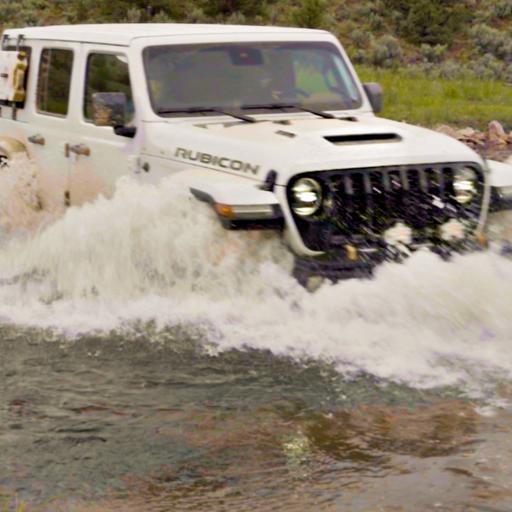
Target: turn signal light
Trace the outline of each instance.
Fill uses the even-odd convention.
[[[482,233],[479,233],[477,236],[477,241],[479,245],[483,248],[486,248],[488,245],[488,240],[486,235]]]
[[[226,219],[233,220],[247,220],[270,219],[274,218],[276,214],[272,205],[229,205],[221,203],[215,203],[214,208],[218,215]]]
[[[224,204],[219,203],[215,203],[214,207],[218,215],[225,218],[232,219],[235,217],[234,212],[232,206]]]

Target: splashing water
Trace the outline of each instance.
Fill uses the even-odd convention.
[[[120,180],[113,199],[100,198],[80,208],[70,208],[64,213],[56,201],[41,200],[41,175],[25,161],[2,171],[0,221],[3,231],[0,259],[0,317],[2,322],[57,329],[75,337],[86,332],[130,329],[135,322],[154,321],[160,329],[175,325],[202,326],[207,341],[215,343],[215,350],[249,347],[300,357],[312,357],[333,361],[343,373],[366,372],[380,378],[419,387],[458,385],[470,391],[491,380],[512,377],[512,272],[512,262],[494,252],[482,252],[444,262],[429,252],[419,252],[403,264],[384,264],[372,280],[356,280],[324,285],[313,295],[302,289],[290,275],[293,259],[276,234],[225,232],[207,206],[199,203],[169,179],[158,186],[143,185],[127,178]],[[505,226],[509,217],[499,220]]]
[[[63,205],[59,205],[55,193],[55,180],[49,173],[41,172],[33,162],[25,157],[19,156],[9,165],[0,168],[0,229],[4,235],[22,231],[32,231],[54,220],[63,213]]]

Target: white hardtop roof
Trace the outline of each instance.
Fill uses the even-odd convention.
[[[21,35],[28,39],[54,40],[74,42],[81,42],[120,45],[129,45],[131,41],[137,38],[170,36],[203,35],[223,35],[252,33],[256,34],[307,34],[323,32],[318,30],[304,29],[286,27],[229,25],[215,24],[148,24],[101,24],[79,25],[67,25],[40,27],[29,27],[5,30],[4,35],[14,39]]]

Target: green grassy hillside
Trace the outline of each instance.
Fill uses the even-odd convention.
[[[382,81],[386,92],[386,116],[427,125],[441,123],[483,125],[495,118],[512,128],[512,89],[506,84],[512,81],[512,0],[110,0],[104,3],[93,0],[0,0],[0,28],[13,26],[105,22],[191,22],[291,25],[331,30],[340,38],[364,79]]]
[[[448,124],[458,126],[470,126],[484,130],[490,120],[496,119],[502,122],[508,129],[512,129],[512,86],[499,80],[485,80],[473,77],[454,79],[438,78],[434,80],[421,74],[406,70],[387,70],[362,66],[358,68],[358,73],[362,81],[376,81],[381,83],[384,89],[385,99],[383,116],[426,126],[434,126],[440,124]]]
[[[419,66],[430,73],[452,76],[464,72],[471,72],[482,78],[512,78],[512,0],[261,0],[110,0],[104,3],[93,0],[0,0],[0,22],[3,26],[85,22],[160,21],[274,24],[326,28],[336,33],[346,46],[353,59],[358,63],[382,67],[392,67],[404,64]]]

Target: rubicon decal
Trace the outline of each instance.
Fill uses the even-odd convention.
[[[246,173],[258,174],[260,167],[259,165],[254,165],[240,160],[232,159],[228,157],[218,156],[206,153],[183,148],[177,148],[175,154],[178,158],[200,163],[205,165],[209,165],[228,170],[238,171]]]

